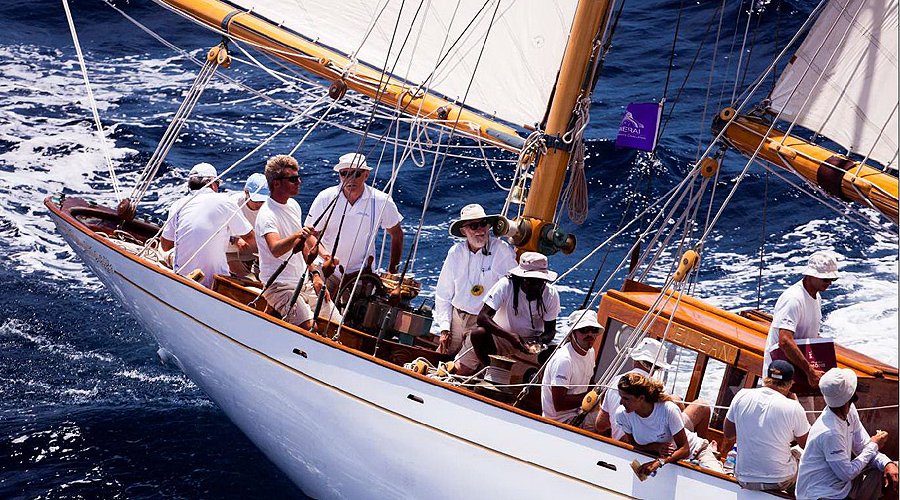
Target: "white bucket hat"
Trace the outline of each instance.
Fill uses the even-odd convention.
[[[822,279],[838,279],[838,268],[836,260],[831,253],[824,251],[817,251],[811,255],[807,264],[801,273],[806,276],[810,276]]]
[[[823,396],[826,403],[829,407],[840,407],[850,401],[857,388],[857,375],[853,370],[845,368],[832,368],[821,377],[819,381],[819,388]]]
[[[265,202],[268,197],[269,197],[270,193],[266,179],[264,175],[260,173],[255,173],[248,177],[244,189],[248,194],[250,200],[254,202]]]
[[[582,310],[577,310],[570,314],[568,318],[568,323],[572,332],[584,328],[595,328],[599,329],[601,334],[605,330],[603,326],[600,325],[597,319],[597,312],[593,310],[588,310],[580,309]]]
[[[347,169],[373,170],[370,166],[367,165],[365,156],[358,153],[348,153],[341,156],[338,163],[332,168],[336,172]]]
[[[630,357],[636,361],[644,361],[652,364],[664,370],[672,369],[672,366],[666,362],[667,356],[667,349],[659,340],[651,338],[644,338],[638,345],[631,350]]]
[[[196,178],[217,177],[218,175],[216,170],[214,166],[209,163],[199,163],[193,166],[189,174],[189,178]]]
[[[465,237],[461,231],[462,227],[468,222],[474,220],[478,220],[485,219],[492,227],[499,217],[498,215],[487,215],[480,204],[470,204],[463,207],[460,212],[460,218],[452,223],[449,228],[450,235],[458,237]]]
[[[556,279],[557,273],[548,270],[548,261],[546,256],[537,252],[524,252],[519,259],[519,265],[509,271],[510,274],[524,278],[538,278],[547,281],[552,281]]]

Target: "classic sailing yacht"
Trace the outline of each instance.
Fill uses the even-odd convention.
[[[157,167],[203,86],[217,66],[230,63],[225,46],[212,50],[205,67],[131,197],[115,208],[100,207],[78,198],[59,196],[45,200],[60,233],[95,274],[159,341],[161,358],[177,366],[210,396],[248,437],[309,495],[316,497],[518,497],[755,498],[769,495],[740,489],[733,478],[686,463],[661,469],[656,477],[641,482],[631,470],[631,461],[647,459],[630,446],[540,417],[531,397],[503,383],[461,381],[446,373],[445,359],[429,348],[421,325],[428,312],[409,306],[416,287],[406,276],[358,277],[372,285],[364,293],[348,292],[344,306],[362,311],[353,325],[319,321],[319,335],[297,328],[268,313],[257,297],[262,284],[218,275],[212,291],[157,261],[151,245],[160,228],[132,218]],[[581,137],[602,56],[611,35],[612,3],[603,0],[495,2],[485,1],[436,2],[411,6],[399,1],[281,1],[160,0],[163,5],[227,37],[298,66],[324,79],[334,103],[359,93],[377,101],[371,112],[519,154],[515,184],[497,230],[521,248],[550,254],[575,250],[575,239],[557,225],[566,172],[578,172]],[[692,375],[685,388],[689,401],[711,386],[717,397],[709,438],[720,437],[724,410],[737,390],[758,384],[768,318],[758,313],[739,315],[722,311],[688,294],[711,224],[698,236],[673,238],[677,230],[695,225],[702,194],[718,173],[716,162],[702,161],[671,193],[643,234],[623,290],[606,290],[596,307],[607,334],[597,341],[599,391],[619,373],[628,349],[648,335],[666,341]],[[897,431],[897,369],[847,349],[838,348],[838,364],[856,370],[860,377],[860,407],[886,406],[884,411],[864,413],[866,427]],[[662,288],[649,285],[642,279],[668,257],[676,256]],[[510,370],[510,382],[534,379],[534,369]],[[368,321],[370,312],[380,318],[396,318],[392,325]],[[403,298],[392,302],[385,287],[399,289]],[[726,118],[725,130],[735,124],[734,114]],[[515,215],[508,210],[523,201]]]

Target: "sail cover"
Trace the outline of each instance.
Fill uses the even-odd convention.
[[[780,77],[771,96],[771,109],[783,112],[782,119],[795,120],[801,125],[827,137],[855,153],[869,157],[888,167],[897,168],[898,148],[898,2],[894,0],[833,0],[826,7],[796,54]]]
[[[497,9],[497,0],[406,0],[236,0],[229,3],[323,45],[353,57],[358,61],[425,88],[448,99],[460,101],[465,97],[465,105],[487,116],[498,118],[518,126],[532,126],[541,121],[554,86],[577,5],[577,0],[520,0],[502,1]]]

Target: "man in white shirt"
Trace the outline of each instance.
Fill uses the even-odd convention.
[[[465,239],[456,243],[451,247],[443,264],[435,290],[434,329],[440,333],[438,352],[454,355],[459,351],[464,339],[476,325],[478,314],[483,306],[483,294],[511,269],[516,266],[515,250],[506,242],[490,235],[489,231],[498,218],[494,215],[488,216],[480,204],[470,204],[462,208],[459,219],[450,225],[449,234]]]
[[[737,454],[734,472],[739,484],[746,489],[766,491],[775,490],[791,490],[795,484],[798,464],[797,458],[792,453],[791,444],[795,439],[800,447],[805,447],[810,426],[803,408],[798,401],[789,397],[794,374],[794,367],[785,360],[776,360],[769,364],[763,387],[739,390],[727,412],[723,429],[726,440],[737,440]]]
[[[844,368],[832,368],[819,379],[819,386],[827,406],[810,429],[806,447],[800,461],[796,492],[796,497],[801,500],[812,499],[867,499],[880,497],[882,484],[889,486],[895,499],[898,480],[898,466],[878,450],[887,443],[889,433],[879,430],[871,438],[860,422],[858,413],[854,404],[856,400],[857,377],[854,371]]]
[[[173,269],[179,274],[186,275],[198,269],[202,272],[202,284],[208,288],[212,287],[215,274],[228,274],[229,268],[225,253],[230,238],[235,237],[248,239],[253,237],[252,227],[243,215],[237,205],[226,195],[217,193],[219,184],[215,168],[207,163],[201,163],[194,166],[190,172],[188,185],[191,190],[191,194],[175,202],[170,209],[169,214],[161,235],[161,245],[164,251],[174,250],[174,260]]]
[[[797,346],[796,339],[818,338],[821,324],[821,298],[820,293],[824,291],[838,278],[837,262],[829,252],[819,251],[811,255],[807,265],[802,272],[803,278],[783,292],[776,304],[764,352],[763,373],[767,373],[768,365],[772,360],[770,352],[778,346],[783,351],[787,360],[808,380],[810,387],[816,387],[822,372],[813,368]]]
[[[260,209],[256,222],[256,236],[259,255],[260,279],[265,284],[286,259],[286,266],[270,285],[263,291],[263,297],[286,321],[312,331],[315,326],[313,311],[324,282],[318,270],[312,263],[316,246],[315,229],[301,224],[302,214],[300,207],[293,197],[299,194],[300,186],[299,166],[295,159],[285,154],[269,158],[264,169],[270,192],[270,196]],[[340,322],[340,317],[334,309],[327,292],[319,315]],[[297,301],[291,308],[290,301],[300,280],[304,281]]]
[[[659,374],[673,367],[667,363],[668,357],[668,352],[664,345],[657,339],[646,337],[629,353],[634,368],[623,374],[636,373],[647,377],[660,378]],[[596,417],[595,429],[597,433],[608,435],[617,440],[621,440],[624,433],[615,420],[614,416],[617,410],[621,405],[621,397],[616,387],[609,387],[605,393],[604,398]],[[675,402],[682,408],[682,417],[685,428],[689,431],[705,434],[711,415],[711,411],[707,402],[702,399],[697,399],[686,406],[681,402]],[[616,376],[614,380],[618,380],[622,376]]]
[[[244,216],[252,226],[255,226],[258,211],[269,196],[270,192],[264,174],[254,172],[246,181],[243,191],[234,192],[229,195],[240,208]],[[247,242],[242,238],[232,237],[226,251],[226,256],[231,273],[236,276],[249,278],[253,278],[253,267],[257,259],[257,247],[255,238],[249,238]]]
[[[560,310],[560,300],[556,287],[549,283],[557,277],[556,273],[548,270],[547,257],[537,252],[526,252],[521,255],[518,266],[510,270],[509,275],[501,279],[488,291],[477,320],[478,327],[472,330],[455,359],[456,373],[466,376],[477,372],[481,367],[489,365],[489,356],[493,354],[521,358],[533,363],[537,363],[537,354],[542,350],[542,344],[547,344],[554,338],[556,331],[556,320]]]
[[[340,157],[339,161],[332,169],[340,175],[340,184],[325,189],[318,194],[311,205],[304,225],[314,227],[319,233],[321,247],[319,251],[322,257],[333,256],[335,265],[342,265],[345,274],[359,271],[366,263],[367,257],[375,255],[376,243],[374,239],[379,228],[386,230],[390,240],[390,256],[388,271],[395,274],[402,255],[404,234],[400,224],[403,219],[391,197],[387,194],[366,184],[371,168],[367,165],[365,156],[357,153],[349,153]],[[328,288],[332,294],[336,293],[341,280],[341,272],[337,271],[328,278]]]
[[[585,395],[592,389],[589,385],[593,375],[596,357],[593,344],[596,339],[604,330],[597,320],[597,312],[592,310],[577,310],[570,315],[568,319],[571,331],[568,342],[558,348],[551,357],[544,368],[541,391],[542,416],[561,422],[568,422],[577,415]],[[595,418],[591,411],[583,421],[582,427],[589,431],[593,431]],[[596,404],[594,412],[599,408]]]

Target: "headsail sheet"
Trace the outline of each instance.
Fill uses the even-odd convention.
[[[379,0],[237,0],[228,2],[318,43],[336,50],[372,67],[387,70],[392,75],[424,87],[452,100],[462,100],[472,79],[464,105],[481,113],[520,126],[532,126],[542,119],[554,86],[577,5],[575,0],[516,0],[501,2],[492,23],[496,5],[495,0],[423,1]],[[478,63],[482,45],[485,50]]]
[[[797,121],[800,125],[825,136],[854,152],[896,169],[898,158],[898,0],[832,0],[826,7],[789,65],[781,75],[771,96],[771,109],[782,112],[782,119]]]

